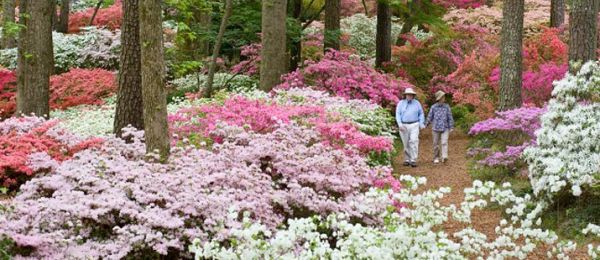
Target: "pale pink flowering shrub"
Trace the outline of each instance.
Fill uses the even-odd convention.
[[[478,136],[482,143],[487,143],[489,147],[481,146],[474,149],[482,153],[486,156],[482,160],[478,161],[479,164],[491,167],[501,166],[514,169],[521,166],[521,161],[520,157],[525,148],[535,144],[535,131],[541,127],[540,118],[542,114],[546,112],[546,108],[528,107],[524,107],[516,109],[510,110],[497,113],[497,117],[488,119],[477,123],[470,129],[469,134]]]
[[[347,53],[335,51],[329,51],[320,62],[313,62],[309,61],[305,68],[294,71],[282,77],[284,82],[278,86],[278,88],[287,89],[299,87],[310,87],[315,89],[324,91],[349,99],[368,99],[385,107],[392,107],[398,102],[401,91],[408,87],[412,87],[412,85],[406,81],[393,78],[389,75],[383,74],[377,71],[371,66],[357,57],[354,57]]]
[[[224,101],[224,104],[210,104],[196,107],[184,108],[169,117],[172,133],[176,136],[173,143],[180,143],[184,138],[194,140],[207,141],[206,137],[219,144],[224,138],[214,131],[218,128],[220,123],[243,127],[248,127],[251,131],[259,133],[267,133],[272,132],[283,124],[297,123],[308,126],[315,127],[322,137],[322,142],[333,147],[346,150],[350,146],[354,146],[361,152],[365,154],[373,152],[379,153],[390,152],[393,147],[390,139],[377,136],[373,137],[361,132],[353,123],[342,121],[341,116],[326,112],[324,107],[320,106],[300,105],[284,105],[268,102],[264,100],[251,100],[237,95]]]
[[[433,2],[446,8],[450,8],[450,7],[466,9],[467,8],[477,8],[483,5],[485,1],[481,0],[434,0]]]
[[[57,127],[58,121],[46,121],[42,118],[30,117],[24,117],[22,118],[10,118],[4,121],[0,122],[0,187],[15,189],[20,185],[31,178],[35,175],[52,169],[54,164],[49,164],[43,167],[30,167],[29,161],[45,157],[60,162],[70,158],[74,154],[82,150],[97,146],[102,140],[98,138],[93,138],[86,140],[77,137]]]
[[[260,63],[261,58],[260,57],[261,48],[262,48],[261,44],[255,43],[241,47],[241,56],[246,59],[231,67],[231,73],[236,74],[243,74],[249,76],[255,76],[259,75]]]
[[[61,259],[71,258],[110,259],[145,257],[192,258],[186,251],[193,238],[199,238],[204,241],[215,238],[228,239],[229,229],[241,227],[241,223],[229,217],[232,211],[247,212],[253,221],[259,221],[273,229],[288,219],[341,212],[348,214],[355,221],[370,225],[381,223],[381,219],[373,214],[384,211],[390,202],[373,202],[363,194],[374,182],[380,185],[387,183],[397,189],[399,184],[389,179],[391,169],[387,167],[369,167],[362,156],[348,154],[313,141],[319,137],[319,132],[293,124],[283,124],[271,132],[262,134],[248,131],[236,126],[223,126],[215,130],[223,139],[223,143],[214,145],[211,151],[192,148],[174,148],[168,164],[155,163],[144,160],[145,148],[139,132],[132,133],[134,142],[128,145],[122,139],[108,138],[100,148],[82,151],[53,170],[53,174],[33,179],[24,185],[11,204],[14,210],[0,215],[0,232],[16,242],[17,248],[32,251],[27,257]],[[44,160],[39,160],[34,164],[42,164]]]

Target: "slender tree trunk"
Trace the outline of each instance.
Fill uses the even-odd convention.
[[[144,123],[141,70],[141,51],[139,33],[140,33],[139,18],[139,0],[123,0],[123,20],[121,38],[121,46],[119,80],[119,86],[113,132],[120,137],[122,136],[122,129],[130,125],[137,129],[144,129]]]
[[[163,50],[163,36],[161,12],[161,0],[144,0],[140,2],[140,32],[141,54],[142,88],[144,111],[145,140],[148,153],[158,152],[163,162],[167,160],[170,152],[170,139],[167,118],[167,110],[165,84],[165,66]]]
[[[362,3],[365,13],[366,16],[369,16],[368,7],[366,1],[367,0],[362,0]]]
[[[3,8],[3,19],[2,23],[4,24],[9,23],[14,23],[15,21],[15,0],[4,0],[2,8]],[[18,45],[17,44],[15,37],[10,35],[7,35],[5,26],[3,26],[5,31],[3,33],[2,39],[1,48],[14,48]]]
[[[290,71],[295,71],[298,67],[301,62],[302,56],[301,58],[302,48],[302,35],[299,35],[299,39],[292,39],[291,45],[290,56]],[[302,9],[302,0],[292,0],[292,17],[294,17],[301,28],[302,22],[302,17],[301,19]],[[299,33],[302,34],[302,32]]]
[[[287,0],[262,0],[262,13],[267,15],[263,15],[261,23],[262,30],[262,45],[260,71],[260,88],[268,92],[280,82],[280,77],[287,72],[288,66],[288,58],[286,54],[286,20]]]
[[[551,0],[551,9],[550,26],[556,28],[560,27],[564,22],[565,18],[565,0]]]
[[[388,4],[384,2],[378,2],[377,7],[377,17],[376,40],[376,59],[375,63],[377,67],[381,68],[383,64],[390,61],[391,59],[391,10]]]
[[[522,62],[523,20],[524,22],[524,0],[504,0],[501,39],[501,73],[499,110],[503,111],[515,108],[520,107],[522,103],[521,93],[522,83],[522,71],[523,67]]]
[[[70,6],[70,0],[62,0],[61,2],[60,15],[59,21],[57,27],[57,32],[66,33],[67,33],[68,29],[69,18]]]
[[[211,26],[212,20],[211,13],[208,11],[203,11],[199,14],[199,18],[200,24],[204,30],[209,31],[211,30]],[[199,48],[199,53],[200,53],[202,57],[207,57],[210,53],[210,44],[208,39],[203,39],[200,41]]]
[[[88,26],[92,26],[96,16],[99,10],[102,5],[104,0],[99,0],[94,10],[94,12],[91,18]]]
[[[492,7],[494,4],[494,0],[486,0],[485,3],[488,7]]]
[[[216,68],[217,61],[221,47],[228,20],[231,15],[232,11],[232,0],[225,0],[225,8],[219,30],[213,50],[212,58],[211,62],[209,66],[208,78],[207,79],[205,96],[208,98],[212,97],[214,76]]]
[[[340,0],[325,0],[325,24],[324,47],[325,52],[328,48],[339,50],[340,48]]]
[[[597,38],[597,8],[598,0],[574,0],[572,4],[571,14],[569,17],[570,35],[569,44],[569,60],[571,64],[570,69],[572,73],[576,72],[582,64],[588,61],[597,59],[596,48],[598,39]]]
[[[53,71],[53,54],[52,31],[52,14],[55,10],[55,5],[50,1],[28,0],[20,0],[20,13],[27,15],[21,17],[19,23],[24,26],[19,35],[18,49],[17,88],[17,115],[29,115],[33,113],[37,116],[49,117],[49,78]]]

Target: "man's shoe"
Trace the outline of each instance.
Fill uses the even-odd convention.
[[[411,164],[408,162],[404,162],[403,166],[404,164],[404,166],[408,166]]]
[[[434,164],[438,164],[440,161],[437,159],[436,158],[433,162]]]
[[[448,158],[443,158],[442,160],[444,164],[448,162]]]
[[[416,162],[412,162],[410,164],[412,168],[413,166],[413,168],[417,167],[417,166]]]

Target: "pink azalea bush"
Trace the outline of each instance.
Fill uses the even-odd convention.
[[[231,74],[241,74],[249,76],[255,76],[259,75],[260,63],[261,58],[260,57],[261,48],[262,48],[261,44],[256,43],[248,45],[241,47],[241,56],[246,59],[235,65],[231,69]]]
[[[81,151],[52,170],[52,174],[36,178],[26,183],[12,202],[14,210],[0,215],[0,233],[15,241],[17,252],[30,251],[28,257],[60,259],[73,258],[108,259],[130,257],[143,257],[191,258],[187,250],[194,237],[206,241],[213,239],[226,239],[231,235],[229,230],[242,228],[241,218],[231,217],[232,212],[247,212],[253,221],[259,221],[273,230],[289,219],[317,215],[324,216],[336,212],[348,214],[354,221],[369,225],[383,223],[376,212],[384,212],[391,201],[371,199],[365,192],[374,185],[399,188],[399,182],[388,179],[392,170],[388,167],[369,167],[362,156],[345,153],[314,141],[320,134],[314,130],[294,124],[282,124],[270,133],[257,133],[235,126],[224,126],[215,130],[216,134],[223,137],[223,142],[214,145],[210,151],[191,147],[174,148],[168,164],[160,164],[145,160],[145,148],[139,132],[130,132],[135,142],[128,144],[117,138],[107,138],[100,148]],[[31,168],[55,163],[51,158],[45,157],[32,162]]]
[[[58,121],[45,121],[41,118],[29,117],[22,118],[10,118],[4,121],[0,122],[0,187],[14,189],[37,174],[53,168],[57,165],[54,161],[59,162],[69,159],[74,154],[82,150],[98,145],[101,141],[101,139],[94,138],[86,140],[81,139],[57,127]],[[38,160],[45,161],[42,165],[38,165],[34,167],[30,166],[29,163]]]
[[[307,62],[306,67],[295,71],[283,76],[283,82],[277,88],[286,89],[301,87],[310,87],[318,90],[322,90],[348,99],[368,99],[385,107],[392,107],[398,102],[401,91],[408,87],[412,87],[412,85],[403,80],[396,79],[376,71],[373,67],[348,53],[333,51],[329,51],[320,62]]]
[[[239,96],[235,96],[226,100],[222,104],[210,104],[197,107],[184,108],[169,117],[171,130],[176,136],[174,142],[179,144],[184,138],[197,140],[200,135],[199,140],[219,143],[223,141],[223,136],[219,136],[215,131],[223,123],[236,126],[247,127],[253,132],[262,133],[272,132],[283,124],[298,123],[316,128],[321,135],[324,144],[341,149],[346,149],[352,146],[357,148],[360,152],[367,154],[372,152],[379,153],[386,153],[392,151],[392,144],[390,139],[382,137],[374,137],[363,133],[352,123],[333,119],[340,117],[326,112],[324,107],[307,105],[281,105],[260,100],[252,100]]]
[[[521,161],[520,157],[525,148],[535,144],[535,131],[540,128],[540,118],[547,108],[527,107],[523,107],[506,111],[498,112],[496,117],[485,120],[477,123],[470,129],[469,134],[478,136],[480,138],[491,140],[494,147],[476,147],[475,151],[482,152],[488,155],[478,163],[482,165],[492,167],[500,166],[514,169],[519,166]],[[485,141],[483,143],[489,143],[491,142]]]
[[[477,8],[483,5],[484,4],[484,0],[434,0],[433,2],[444,7],[448,8],[452,7],[461,9],[472,8]]]

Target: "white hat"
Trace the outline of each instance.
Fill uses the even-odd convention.
[[[438,101],[442,98],[444,97],[445,93],[442,91],[440,90],[435,93],[435,97],[436,101]]]
[[[417,93],[411,88],[406,88],[403,94],[404,95],[408,94],[417,95]]]

